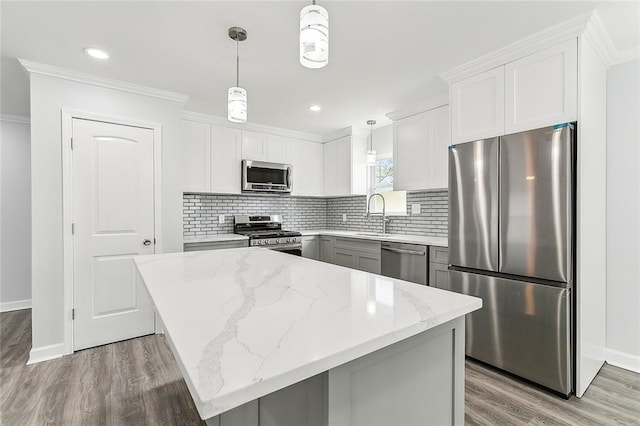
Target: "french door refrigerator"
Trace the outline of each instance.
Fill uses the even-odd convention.
[[[532,381],[567,396],[573,392],[574,200],[574,158],[575,146],[574,123],[564,124],[500,137],[453,145],[449,148],[449,290],[483,298],[483,308],[466,317],[466,351],[469,356]]]

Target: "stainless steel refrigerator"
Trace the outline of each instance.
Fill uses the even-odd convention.
[[[483,308],[466,317],[466,351],[469,356],[537,383],[567,396],[573,392],[574,220],[574,170],[575,134],[573,122],[501,137],[454,145],[449,148],[449,290],[483,298]]]

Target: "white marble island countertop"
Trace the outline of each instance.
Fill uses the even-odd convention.
[[[481,307],[481,299],[260,248],[235,249],[142,256],[133,258],[164,325],[167,338],[202,418],[206,419],[253,400],[469,313]]]

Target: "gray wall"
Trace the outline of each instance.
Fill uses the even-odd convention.
[[[31,307],[31,234],[30,139],[30,126],[28,122],[1,118],[0,123],[0,261],[0,311]]]
[[[233,214],[283,214],[284,228],[293,230],[316,229],[328,229],[359,230],[376,232],[381,229],[381,219],[373,217],[369,219],[364,218],[366,207],[366,196],[331,198],[295,197],[287,196],[193,194],[184,194],[183,198],[184,236],[201,236],[233,232]],[[418,202],[421,206],[421,214],[410,216],[393,216],[388,226],[388,232],[443,237],[447,237],[447,191],[407,193],[408,212],[411,205]],[[218,217],[221,213],[226,216],[224,224],[218,224]],[[342,214],[347,214],[347,222],[342,221]]]

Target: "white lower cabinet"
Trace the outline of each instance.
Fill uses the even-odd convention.
[[[420,190],[448,188],[448,149],[450,142],[449,108],[445,105],[419,114],[396,121],[393,125],[394,135],[394,190]]]

